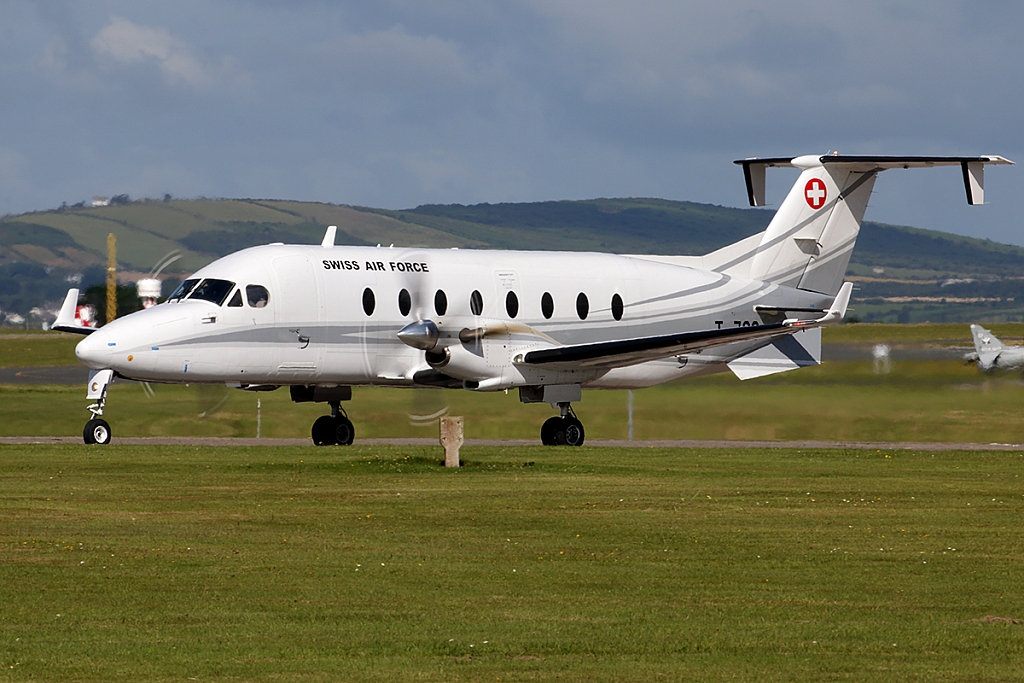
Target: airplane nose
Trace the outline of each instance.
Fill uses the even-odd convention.
[[[80,361],[87,366],[94,369],[100,369],[109,368],[112,360],[114,348],[108,345],[107,335],[103,335],[101,331],[97,331],[84,338],[75,348],[75,354]]]

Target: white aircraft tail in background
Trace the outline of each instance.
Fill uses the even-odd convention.
[[[970,325],[976,352],[965,355],[965,359],[970,362],[976,362],[979,368],[986,371],[997,369],[1016,369],[1024,367],[1024,347],[1014,346],[1006,346],[988,330],[976,324]]]

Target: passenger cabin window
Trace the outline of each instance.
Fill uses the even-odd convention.
[[[506,312],[510,318],[516,318],[519,310],[519,304],[517,295],[513,291],[509,291],[506,296]]]
[[[435,311],[438,316],[442,316],[446,314],[448,304],[446,295],[443,290],[437,290],[434,299],[434,305]]]
[[[246,296],[249,306],[255,308],[262,308],[268,305],[269,299],[269,293],[267,289],[260,285],[246,285]]]
[[[404,287],[399,293],[398,298],[398,302],[400,313],[403,317],[408,315],[411,309],[411,295]]]
[[[474,290],[470,297],[470,308],[473,315],[482,315],[484,306],[484,302],[481,294],[478,290]]]
[[[187,279],[181,283],[177,289],[168,297],[168,301],[179,301],[187,296],[195,287],[200,281],[199,279]]]
[[[241,289],[235,291],[228,304],[227,303],[228,307],[242,307],[243,303],[241,293]]]
[[[204,300],[214,303],[219,306],[223,304],[224,301],[235,286],[233,282],[217,279],[208,278],[204,280],[194,289],[189,297],[189,300]]]
[[[375,296],[373,292],[370,288],[365,288],[362,295],[362,304],[364,312],[367,316],[371,316],[375,309]]]
[[[576,308],[578,315],[581,320],[585,320],[588,316],[589,312],[589,301],[585,293],[580,293],[577,298],[576,303]]]
[[[541,302],[541,312],[545,319],[549,319],[552,317],[554,310],[554,303],[551,294],[546,292],[542,295]]]
[[[614,319],[618,321],[622,319],[624,309],[624,305],[620,295],[616,293],[612,296],[611,303],[611,311]]]

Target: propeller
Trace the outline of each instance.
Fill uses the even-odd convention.
[[[413,315],[414,321],[397,332],[398,339],[409,346],[425,352],[420,358],[421,366],[410,368],[410,376],[424,370],[423,365],[428,365],[427,354],[436,346],[439,339],[438,324],[435,320],[443,321],[448,311],[449,303],[447,295],[444,291],[433,286],[433,279],[430,273],[406,269],[401,275],[403,287],[399,295],[400,313]],[[422,389],[412,393],[412,401],[408,415],[410,425],[417,427],[436,425],[440,417],[448,413],[449,407],[446,395],[443,391]],[[425,255],[413,251],[402,254],[401,261],[414,263],[426,260]]]

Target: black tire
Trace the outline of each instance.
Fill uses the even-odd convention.
[[[337,441],[335,423],[331,415],[320,416],[314,423],[311,432],[313,443],[318,446],[323,446],[336,445]]]
[[[355,431],[352,422],[346,417],[339,415],[334,422],[334,429],[335,443],[338,445],[347,446],[353,444]]]
[[[585,432],[582,423],[577,419],[573,417],[567,417],[561,431],[565,444],[572,446],[582,446],[585,439]]]
[[[562,417],[551,417],[543,423],[541,430],[541,441],[543,445],[550,446],[558,445],[558,441],[557,434],[561,427],[562,421]]]
[[[83,432],[84,443],[91,445],[104,445],[109,444],[112,436],[109,424],[103,419],[95,418],[88,421],[85,426]]]

